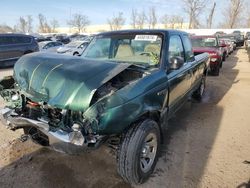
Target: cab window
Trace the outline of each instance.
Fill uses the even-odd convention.
[[[181,39],[180,37],[176,35],[177,36],[171,36],[169,44],[169,59],[170,59],[174,57],[180,57],[184,59],[184,51]]]
[[[183,43],[185,50],[185,58],[186,62],[190,62],[194,61],[194,56],[192,48],[192,45],[189,37],[185,35],[183,37]]]

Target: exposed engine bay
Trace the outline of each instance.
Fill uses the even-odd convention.
[[[107,82],[99,88],[98,88],[93,97],[91,103],[91,105],[95,103],[102,98],[108,95],[110,95],[120,89],[128,85],[132,82],[138,79],[143,77],[143,76],[148,73],[143,72],[140,70],[136,69],[128,68]]]
[[[47,128],[50,133],[60,139],[64,139],[68,142],[77,146],[87,145],[88,146],[95,146],[102,136],[99,136],[96,131],[99,127],[92,127],[95,125],[97,126],[98,122],[93,123],[85,119],[82,111],[75,111],[56,108],[43,101],[36,102],[31,100],[25,93],[18,88],[18,85],[12,77],[8,77],[0,82],[0,93],[7,103],[9,111],[4,114],[6,120],[7,115],[11,120],[15,119],[16,124],[11,125],[11,121],[7,122],[12,130],[23,128],[25,134],[29,135],[35,142],[44,146],[50,146],[50,137],[46,133],[46,131],[41,130],[37,124],[41,123],[48,126]],[[131,66],[109,80],[96,90],[93,96],[89,107],[106,97],[110,96],[117,91],[124,87],[148,74],[143,70],[137,68],[139,67]],[[64,138],[66,134],[68,138]],[[53,134],[57,132],[57,135]]]

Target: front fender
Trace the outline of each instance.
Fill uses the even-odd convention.
[[[148,90],[143,90],[140,95],[129,100],[125,100],[123,96],[115,95],[117,97],[108,97],[100,101],[88,109],[84,114],[84,118],[90,121],[95,132],[102,134],[120,134],[120,133],[143,115],[146,113],[154,111],[161,111],[164,100],[168,90],[166,90],[167,86],[167,82],[165,81]],[[117,101],[115,103],[120,105],[114,106],[110,106],[106,103],[114,104],[113,100]]]

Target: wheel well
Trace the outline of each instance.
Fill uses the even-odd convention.
[[[161,143],[163,139],[162,134],[163,133],[161,123],[161,116],[159,111],[155,110],[156,111],[148,111],[143,114],[140,116],[125,129],[124,132],[125,133],[132,127],[136,124],[137,124],[142,121],[146,119],[150,119],[155,121],[157,124],[159,128],[161,137]]]

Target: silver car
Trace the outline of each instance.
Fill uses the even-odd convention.
[[[73,41],[68,44],[67,44],[64,46],[57,49],[57,53],[63,54],[76,56],[80,56],[88,45],[89,43],[89,41]]]
[[[45,41],[37,43],[39,44],[39,47],[40,51],[53,52],[57,52],[57,49],[65,44],[61,43],[63,42],[55,41]]]

